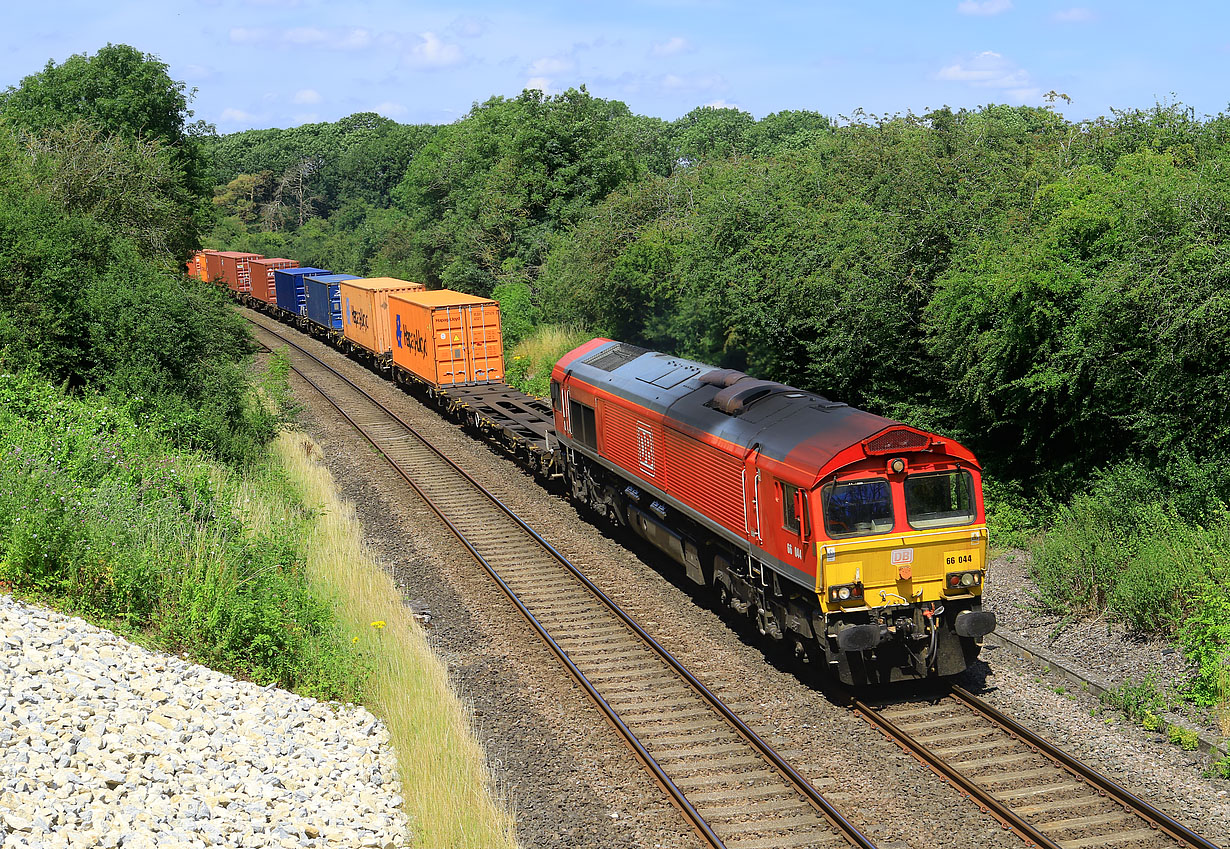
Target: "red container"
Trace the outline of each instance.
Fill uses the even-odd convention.
[[[221,252],[222,279],[228,289],[235,292],[246,293],[251,292],[250,260],[262,258],[259,254],[239,252]]]
[[[209,250],[203,252],[204,256],[203,276],[202,279],[208,282],[218,283],[222,280],[223,274],[221,252]]]
[[[299,267],[296,261],[283,258],[253,258],[248,261],[251,280],[251,294],[256,298],[266,303],[276,303],[276,294],[274,282],[274,270]]]

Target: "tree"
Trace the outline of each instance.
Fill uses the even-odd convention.
[[[278,188],[273,172],[267,170],[254,174],[242,174],[233,179],[224,187],[215,187],[213,203],[222,214],[234,216],[246,224],[252,224],[262,219],[262,212],[275,200],[275,193]]]
[[[86,121],[98,128],[101,134],[153,146],[166,152],[170,163],[179,173],[186,193],[182,199],[183,215],[200,217],[199,206],[210,190],[205,160],[198,143],[197,128],[190,132],[186,122],[192,114],[187,105],[196,90],[186,90],[184,83],[172,80],[164,63],[129,46],[108,44],[94,55],[76,54],[58,66],[50,60],[42,72],[25,77],[17,87],[10,87],[0,95],[0,116],[11,126],[25,130],[30,136],[47,138],[49,132]],[[181,239],[174,248],[184,253],[192,246]],[[194,242],[195,233],[186,242]]]

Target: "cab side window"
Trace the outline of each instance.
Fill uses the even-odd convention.
[[[799,487],[785,483],[781,484],[783,516],[783,528],[796,534],[800,533],[800,519],[797,508]]]

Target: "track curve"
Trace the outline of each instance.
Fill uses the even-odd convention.
[[[397,415],[283,332],[288,329],[245,316],[257,329],[257,337],[268,346],[288,345],[292,368],[353,424],[430,506],[498,584],[709,846],[731,849],[780,849],[851,846],[874,849],[874,845],[770,746],[550,544]]]

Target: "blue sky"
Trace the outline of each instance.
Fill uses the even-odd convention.
[[[700,105],[735,106],[759,117],[782,109],[809,109],[836,117],[860,109],[876,114],[1000,103],[1041,105],[1043,94],[1054,89],[1074,99],[1059,110],[1074,120],[1176,99],[1204,114],[1220,113],[1230,104],[1230,13],[1222,3],[992,0],[801,2],[710,0],[642,0],[505,3],[470,0],[327,2],[320,0],[153,0],[149,2],[46,0],[11,4],[0,59],[0,86],[14,85],[46,64],[114,42],[132,45],[167,62],[173,77],[199,89],[192,108],[221,132],[331,120],[359,111],[376,111],[401,122],[449,123],[492,95],[514,96],[528,86],[554,93],[583,83],[597,96],[625,101],[634,112],[673,119]]]

